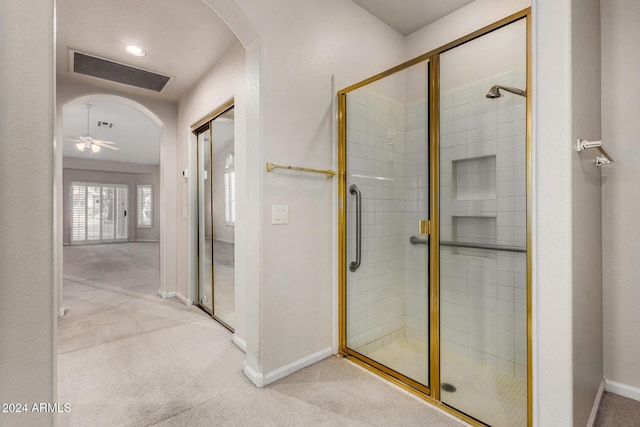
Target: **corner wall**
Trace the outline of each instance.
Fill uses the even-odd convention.
[[[178,273],[179,281],[177,290],[180,300],[196,302],[197,298],[196,283],[197,226],[196,161],[197,147],[195,138],[191,132],[190,127],[233,98],[235,103],[234,142],[237,200],[236,199],[235,254],[235,335],[240,341],[245,342],[245,319],[244,296],[245,270],[250,267],[244,262],[247,243],[244,217],[248,214],[247,200],[253,197],[253,189],[247,187],[245,177],[248,172],[247,166],[246,153],[254,148],[247,146],[246,132],[242,129],[245,124],[246,109],[245,50],[241,44],[237,42],[179,102],[178,115],[178,149],[177,164],[179,170],[189,169],[189,178],[179,178],[178,193]]]
[[[603,379],[602,306],[602,237],[601,168],[594,167],[594,153],[584,152],[580,154],[573,152],[571,156],[572,182],[572,227],[573,299],[573,421],[576,426],[587,425]],[[568,145],[579,139],[599,139],[601,134],[600,39],[600,0],[572,0],[572,103],[573,107],[572,122],[572,138]]]
[[[53,199],[54,91],[54,1],[26,0],[18,2],[0,2],[0,55],[2,62],[0,69],[0,221],[0,351],[0,402],[51,402],[56,400],[56,352],[55,345],[56,329],[54,304],[56,292],[53,286]],[[54,424],[56,415],[52,413],[36,413],[8,414],[0,412],[0,425],[41,426]]]
[[[638,184],[640,180],[640,148],[638,144],[640,125],[638,118],[640,111],[640,82],[638,75],[640,60],[637,43],[640,38],[640,3],[633,0],[602,1],[602,138],[605,146],[617,163],[603,169],[603,217],[604,337],[604,369],[608,390],[640,401],[640,365],[637,358],[640,353],[640,290],[639,282],[640,266],[637,259],[640,252],[640,234]]]
[[[600,130],[599,1],[539,0],[534,2],[534,146],[534,307],[534,425],[586,425],[592,416],[602,379],[602,340],[601,309],[602,270],[600,172],[593,164],[593,153],[576,153],[577,138],[599,139]]]
[[[259,0],[237,0],[240,6],[260,36],[261,64],[260,114],[262,153],[260,168],[262,199],[259,215],[262,226],[260,260],[262,272],[257,292],[259,296],[259,323],[257,357],[250,356],[248,341],[247,372],[255,371],[254,382],[267,384],[333,353],[334,281],[331,268],[334,258],[332,227],[336,213],[333,195],[336,179],[329,180],[321,175],[295,173],[279,170],[268,173],[264,170],[264,161],[321,169],[336,168],[332,143],[336,132],[332,106],[336,95],[332,89],[332,74],[339,81],[350,84],[402,62],[404,49],[401,36],[351,1],[331,0],[322,2],[310,1],[279,0],[267,3]],[[271,224],[272,205],[289,205],[289,225],[276,225]]]

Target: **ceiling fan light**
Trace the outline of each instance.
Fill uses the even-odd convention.
[[[91,150],[94,154],[99,152],[101,149],[101,147],[97,145],[93,144],[91,146]]]
[[[83,142],[79,142],[75,144],[75,148],[80,152],[84,152],[85,148],[85,143]]]

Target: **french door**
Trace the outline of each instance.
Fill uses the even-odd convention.
[[[74,182],[71,185],[71,244],[124,242],[128,241],[128,185],[85,183]]]

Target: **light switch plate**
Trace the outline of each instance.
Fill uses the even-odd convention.
[[[288,205],[272,205],[272,225],[286,225],[289,223],[288,212]]]

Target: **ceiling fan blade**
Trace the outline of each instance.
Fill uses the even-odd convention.
[[[92,140],[92,144],[105,148],[118,151],[120,149],[117,145],[116,143],[108,141],[96,140]]]
[[[67,142],[71,142],[75,143],[80,142],[84,142],[83,140],[79,139],[75,138],[77,139],[66,139],[63,141]]]
[[[105,140],[94,139],[93,138],[92,143],[95,143],[109,145],[117,146],[118,145],[116,142]]]

